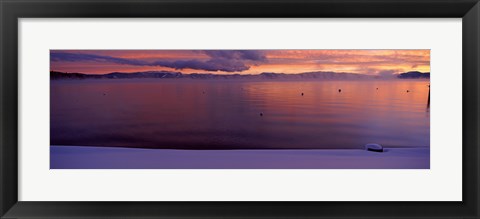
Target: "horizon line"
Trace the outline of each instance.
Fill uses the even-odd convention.
[[[234,75],[242,75],[246,76],[250,75],[273,74],[278,74],[291,75],[311,73],[323,73],[346,74],[350,74],[370,76],[380,76],[382,75],[370,74],[360,73],[346,72],[324,71],[315,71],[301,72],[293,73],[271,72],[262,72],[257,74],[247,73],[249,74],[234,73],[230,74],[226,73],[221,73],[217,74],[215,73],[199,72],[187,73],[176,71],[168,71],[164,70],[154,71],[144,71],[122,72],[117,71],[111,72],[101,73],[95,74],[97,73],[77,72],[71,72],[54,70],[50,70],[50,73],[54,72],[68,74],[77,74],[92,75],[96,75],[98,76],[111,74],[116,73],[123,74],[146,73],[173,73],[189,75],[193,74],[214,75],[220,75],[218,76],[227,75],[225,76]],[[393,73],[389,75],[398,75],[406,73],[412,73],[412,72],[424,74],[428,74],[431,72],[411,71],[407,71],[405,72],[397,73]]]

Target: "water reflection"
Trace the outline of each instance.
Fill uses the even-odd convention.
[[[162,80],[128,79],[124,80],[93,80],[51,81],[51,145],[116,146],[131,147],[199,149],[305,148],[361,148],[365,143],[374,142],[390,147],[429,146],[429,110],[425,111],[425,107],[429,93],[428,81],[418,80],[372,81],[313,81],[309,82],[275,81],[261,81],[255,82],[237,81],[181,80]]]

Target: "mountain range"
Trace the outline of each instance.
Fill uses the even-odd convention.
[[[176,78],[199,79],[237,79],[260,80],[266,79],[287,80],[300,80],[304,79],[323,80],[358,80],[377,79],[381,79],[384,77],[370,75],[349,73],[339,72],[341,73],[320,71],[314,72],[307,72],[294,74],[266,72],[259,74],[220,74],[200,73],[184,74],[180,72],[162,71],[151,71],[127,73],[119,72],[115,72],[104,74],[67,73],[66,72],[50,71],[50,77],[52,80],[65,79],[111,79],[134,78]],[[401,79],[427,79],[431,76],[429,72],[425,73],[415,71],[398,74],[392,76]]]

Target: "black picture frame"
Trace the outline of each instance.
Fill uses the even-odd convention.
[[[0,0],[1,30],[1,48],[0,101],[1,107],[0,124],[0,217],[5,218],[187,218],[372,218],[479,218],[479,135],[479,73],[480,5],[477,0],[278,0],[196,0],[120,0],[116,1],[72,0]],[[462,18],[463,62],[463,91],[463,201],[459,202],[30,202],[18,201],[18,87],[18,18],[80,18],[189,17],[207,17],[216,18],[239,17],[262,18],[330,17],[409,18]]]

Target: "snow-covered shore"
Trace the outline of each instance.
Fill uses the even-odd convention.
[[[187,150],[151,149],[69,146],[50,146],[50,169],[57,169],[426,169],[430,168],[430,149],[426,147],[412,148],[386,148],[384,153],[371,152],[358,149],[323,149],[301,150]]]

